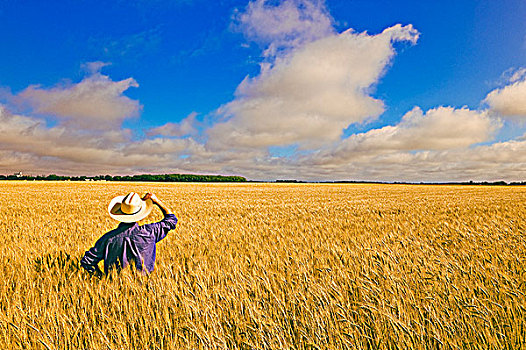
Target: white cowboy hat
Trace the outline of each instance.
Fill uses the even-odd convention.
[[[108,207],[109,216],[118,221],[128,223],[140,221],[149,215],[153,208],[153,203],[151,199],[143,200],[141,198],[136,192],[131,192],[124,196],[118,196],[112,199]]]

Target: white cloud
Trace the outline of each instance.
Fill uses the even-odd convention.
[[[179,155],[184,154],[192,154],[194,150],[198,151],[202,146],[190,139],[179,140],[169,139],[150,139],[139,141],[133,141],[129,130],[124,129],[116,131],[82,130],[72,128],[68,126],[59,126],[50,127],[42,120],[32,117],[12,114],[5,107],[0,105],[0,155],[6,156],[6,162],[2,161],[1,169],[12,171],[22,170],[26,172],[55,172],[62,169],[64,174],[97,174],[104,170],[133,172],[139,169],[147,169],[171,167],[176,168],[180,162]],[[27,164],[28,159],[32,159],[32,165]],[[16,159],[20,160],[18,166],[15,163]]]
[[[233,148],[281,146],[295,144],[302,148],[315,148],[339,139],[344,129],[351,123],[359,123],[378,117],[384,110],[383,102],[370,96],[371,88],[376,84],[394,55],[392,42],[399,40],[417,41],[418,33],[411,25],[404,26],[396,25],[385,30],[379,34],[356,33],[350,30],[308,43],[284,56],[276,58],[272,66],[263,69],[260,75],[254,78],[247,77],[239,86],[236,92],[236,99],[219,109],[218,113],[231,118],[227,121],[213,126],[208,132],[211,146],[219,148]]]
[[[510,181],[524,181],[524,171],[526,164],[526,142],[511,140],[487,145],[483,145],[470,148],[460,148],[452,150],[418,152],[414,154],[410,153],[394,153],[389,155],[384,159],[378,158],[370,165],[358,162],[354,166],[355,170],[363,172],[372,169],[369,173],[374,173],[376,179],[383,179],[383,181],[427,181],[431,182],[460,181],[497,181],[501,180]],[[391,158],[391,162],[386,161]]]
[[[400,23],[395,25],[387,28],[381,33],[384,35],[390,37],[390,41],[408,41],[415,45],[417,43],[420,33],[410,24],[403,27]]]
[[[494,90],[489,93],[483,102],[487,103],[492,110],[502,116],[509,117],[526,117],[526,70],[517,70],[510,78],[511,84],[499,89]]]
[[[122,93],[131,87],[138,87],[137,83],[132,77],[121,81],[113,81],[107,76],[96,73],[75,84],[69,84],[62,86],[57,86],[47,89],[34,85],[28,87],[16,96],[19,103],[29,104],[35,113],[51,115],[60,119],[66,124],[70,123],[80,128],[91,129],[105,129],[109,127],[119,126],[125,118],[138,116],[141,107],[138,101],[129,98]]]
[[[36,161],[35,157],[31,157],[30,155],[24,153],[20,153],[15,151],[3,150],[0,149],[0,174],[12,174],[21,170],[34,169],[34,165]]]
[[[487,112],[471,110],[465,107],[458,109],[451,107],[440,107],[429,110],[424,114],[420,107],[416,107],[412,110],[404,115],[401,122],[397,127],[398,131],[395,137],[401,140],[401,149],[418,150],[436,150],[464,148],[474,144],[490,140],[495,131],[499,129],[501,125],[499,121],[489,117]]]
[[[491,118],[486,111],[474,111],[467,108],[456,109],[451,107],[440,107],[429,110],[425,113],[418,107],[405,114],[398,125],[369,130],[364,133],[352,135],[346,139],[311,155],[303,157],[303,162],[315,164],[336,166],[362,159],[368,159],[393,153],[418,151],[463,149],[472,145],[490,140],[494,133],[500,128],[501,124],[498,120]]]
[[[295,0],[281,1],[276,5],[267,0],[256,0],[250,2],[244,12],[237,14],[237,25],[245,34],[247,38],[266,46],[263,56],[273,56],[282,51],[297,47],[307,42],[314,41],[334,33],[332,25],[332,19],[321,0]]]
[[[194,140],[189,138],[181,139],[161,138],[147,139],[140,142],[130,143],[123,151],[124,154],[158,155],[166,155],[183,154],[190,151],[195,147],[200,147]]]
[[[523,80],[526,78],[526,68],[518,68],[520,69],[513,70],[511,76],[509,77],[509,81],[510,83],[514,83],[518,81]]]
[[[397,123],[342,138],[344,128],[354,123],[365,123],[379,117],[384,111],[384,102],[374,96],[374,89],[394,57],[393,41],[405,41],[415,44],[420,34],[410,25],[395,25],[376,35],[349,30],[336,34],[323,1],[306,0],[272,1],[256,0],[250,2],[245,11],[236,15],[236,24],[248,38],[263,46],[261,73],[255,77],[246,77],[236,90],[235,99],[217,110],[218,121],[200,135],[195,111],[178,123],[169,123],[146,130],[146,138],[139,140],[132,130],[121,128],[124,119],[140,115],[140,103],[123,95],[128,88],[139,86],[133,78],[115,81],[99,72],[107,63],[93,62],[84,65],[90,75],[77,84],[63,84],[48,88],[31,86],[14,97],[7,91],[3,93],[10,102],[15,99],[32,107],[34,112],[27,115],[14,114],[0,104],[0,172],[50,173],[95,175],[103,173],[122,174],[153,172],[179,172],[237,174],[253,179],[269,180],[283,178],[306,180],[448,181],[487,180],[524,181],[526,165],[526,140],[522,138],[488,144],[502,125],[497,113],[504,116],[526,116],[526,69],[509,70],[507,86],[489,93],[484,101],[490,108],[486,110],[472,110],[467,108],[437,107],[423,112],[418,106],[406,113]],[[272,146],[289,147],[291,154],[277,157],[268,150]],[[55,116],[58,123],[51,127],[45,120],[48,115]],[[145,35],[140,35],[131,42],[142,42]],[[200,138],[207,139],[206,143],[196,142]]]
[[[240,174],[252,179],[270,180],[279,179],[292,179],[318,181],[323,180],[349,180],[435,182],[460,181],[496,181],[500,180],[511,181],[524,181],[526,165],[526,141],[511,140],[487,145],[474,145],[462,148],[415,151],[391,149],[356,152],[348,155],[347,159],[333,158],[328,162],[319,162],[320,158],[303,158],[297,161],[296,157],[282,158],[261,157],[250,153],[234,156],[230,158],[213,158],[214,162],[207,163],[204,159],[193,160],[193,169],[208,172],[221,172],[227,174]],[[223,156],[230,153],[221,152]]]
[[[158,127],[152,128],[147,130],[146,135],[151,136],[155,136],[159,135],[161,136],[176,137],[180,137],[188,135],[193,135],[197,133],[196,122],[196,117],[199,113],[193,112],[186,117],[178,123],[174,123],[170,122]]]
[[[91,62],[86,62],[80,66],[90,74],[95,74],[100,72],[102,68],[111,65],[111,63],[107,62],[98,61],[95,61]]]

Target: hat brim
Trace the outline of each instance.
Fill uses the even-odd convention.
[[[151,199],[147,199],[146,201],[142,201],[141,205],[141,209],[137,212],[133,214],[126,214],[122,212],[120,208],[123,200],[126,196],[117,196],[111,200],[108,206],[108,212],[110,216],[114,219],[118,221],[127,223],[136,222],[141,220],[147,217],[151,212],[153,208],[153,203]]]

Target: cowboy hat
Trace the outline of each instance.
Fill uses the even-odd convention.
[[[143,200],[141,198],[136,192],[131,192],[124,196],[118,196],[112,199],[108,207],[109,215],[114,219],[121,222],[129,223],[139,221],[147,217],[153,209],[153,203],[151,199]]]

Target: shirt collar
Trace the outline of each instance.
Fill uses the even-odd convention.
[[[123,222],[119,223],[118,229],[119,228],[130,228],[138,224],[137,223],[137,222],[128,223]]]

